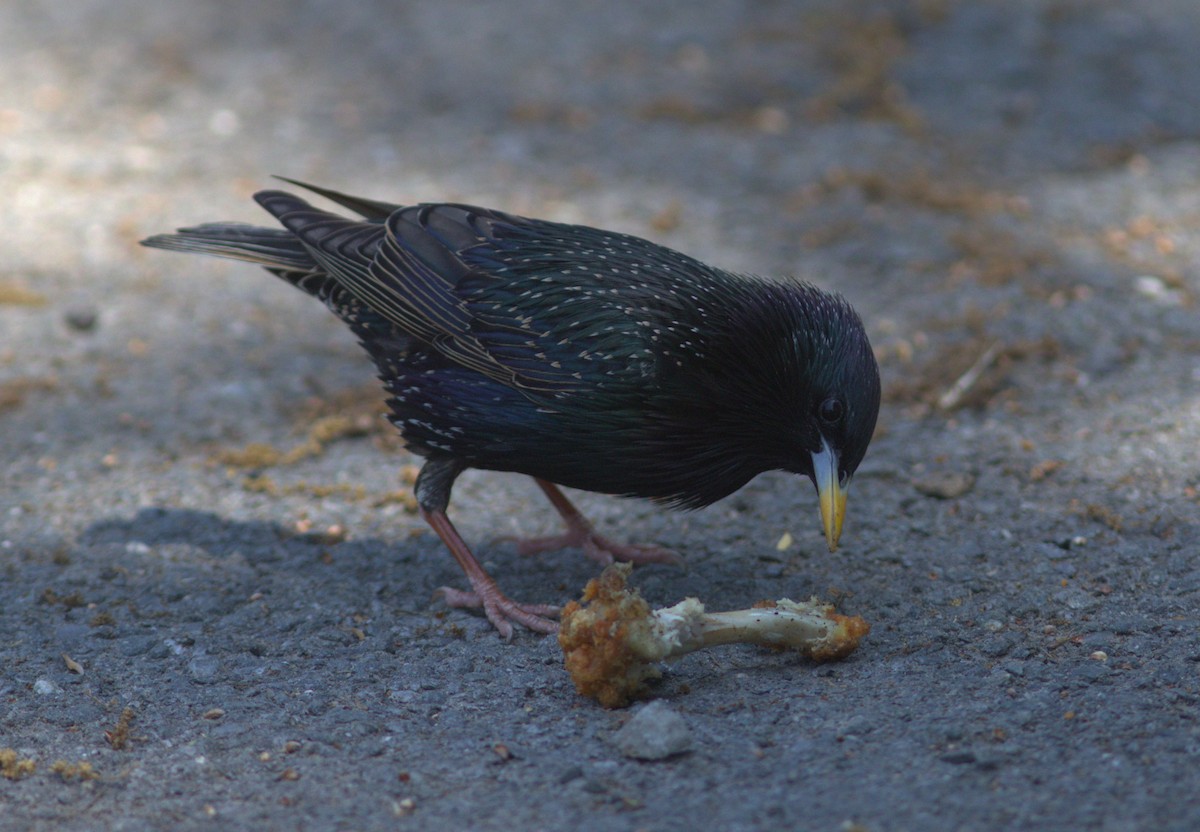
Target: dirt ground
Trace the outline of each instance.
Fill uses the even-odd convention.
[[[1193,0],[812,0],[744,2],[276,3],[25,0],[0,6],[0,753],[0,824],[5,830],[408,829],[1192,830],[1200,827],[1200,317],[1200,6]],[[701,513],[677,514],[641,502],[575,495],[605,533],[680,550],[687,567],[639,567],[632,580],[654,605],[697,596],[715,609],[817,593],[874,626],[849,660],[821,665],[745,646],[718,649],[674,663],[652,693],[682,725],[681,754],[640,761],[616,735],[639,709],[608,711],[575,694],[555,640],[522,633],[505,645],[476,613],[448,609],[432,594],[462,575],[411,508],[413,463],[388,425],[367,357],[326,310],[252,267],[139,249],[138,238],[202,220],[268,220],[248,198],[276,173],[390,201],[455,200],[633,232],[736,271],[798,274],[845,294],[862,313],[881,362],[886,394],[878,434],[853,486],[841,549],[826,552],[811,484],[773,473]],[[451,514],[506,590],[519,599],[560,603],[576,596],[598,567],[571,552],[524,559],[497,536],[551,532],[556,519],[528,479],[470,471],[457,486]]]

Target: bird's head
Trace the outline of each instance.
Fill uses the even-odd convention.
[[[870,362],[863,362],[858,366],[859,376],[848,384],[823,391],[813,406],[811,417],[817,426],[821,446],[811,451],[808,461],[812,469],[804,471],[816,485],[827,544],[831,552],[836,549],[842,528],[849,483],[864,455],[873,433],[879,404],[878,372],[873,357]]]
[[[793,316],[784,358],[791,381],[790,412],[791,425],[787,431],[789,469],[806,475],[817,488],[824,531],[830,552],[836,549],[842,528],[849,484],[863,458],[874,432],[880,403],[880,380],[878,366],[860,318],[844,299],[802,284],[788,292]]]
[[[875,431],[875,421],[880,411],[880,371],[861,319],[845,301],[835,295],[821,295],[809,311],[809,319],[798,338],[800,351],[808,368],[800,418],[804,423],[800,432],[805,450],[799,461],[800,469],[816,486],[821,505],[821,518],[830,552],[836,549],[846,511],[846,493]]]
[[[687,368],[678,372],[667,366],[657,372],[660,394],[670,409],[655,440],[672,450],[656,458],[687,461],[689,486],[673,498],[678,504],[699,508],[727,495],[763,471],[784,470],[807,476],[817,488],[825,535],[830,551],[836,550],[843,523],[848,485],[864,456],[874,431],[880,403],[880,372],[861,320],[845,299],[800,281],[741,278],[728,289],[719,315],[709,312],[702,327],[679,327],[673,321],[701,319],[700,314],[676,311],[670,330],[686,330],[688,340],[679,346],[691,356]]]

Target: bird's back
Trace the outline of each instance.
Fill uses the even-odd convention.
[[[417,453],[457,457],[468,466],[516,471],[587,490],[657,498],[696,507],[720,498],[763,470],[790,465],[776,449],[787,445],[806,382],[806,334],[835,319],[865,344],[860,322],[843,302],[803,283],[776,283],[733,275],[631,235],[520,217],[457,203],[399,206],[313,189],[363,217],[353,220],[317,208],[283,191],[261,191],[255,199],[284,225],[279,230],[228,223],[208,224],[149,239],[147,245],[253,261],[321,300],[351,326],[374,360],[390,393],[394,421]]]

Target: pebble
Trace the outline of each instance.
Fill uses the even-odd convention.
[[[1084,683],[1093,683],[1103,681],[1113,673],[1104,662],[1091,660],[1073,669],[1072,675],[1077,680]]]
[[[865,715],[860,714],[851,717],[844,721],[840,726],[837,733],[838,738],[843,738],[849,736],[856,736],[869,733],[873,730],[874,726],[871,720]]]
[[[68,326],[79,332],[90,332],[95,328],[98,318],[98,313],[95,307],[89,306],[76,306],[70,308],[65,312],[64,319]]]
[[[117,641],[117,649],[124,657],[132,657],[142,655],[149,652],[158,645],[158,638],[152,635],[148,636],[130,636],[122,638]]]
[[[913,481],[914,488],[923,495],[937,499],[953,499],[963,496],[971,491],[975,483],[975,478],[971,474],[959,472],[946,472],[944,473],[932,473]]]
[[[614,739],[619,750],[627,757],[643,760],[660,760],[690,751],[694,743],[693,734],[682,717],[659,699],[643,707],[617,732]]]
[[[988,637],[983,639],[979,642],[978,649],[982,654],[991,658],[1000,658],[1008,655],[1018,643],[1018,638],[1011,634],[1002,634]]]
[[[1134,278],[1134,287],[1140,295],[1164,305],[1173,306],[1183,305],[1186,301],[1186,295],[1179,290],[1170,288],[1164,279],[1155,275],[1142,275]]]
[[[219,660],[213,656],[202,655],[195,657],[189,661],[187,667],[192,680],[199,683],[209,683],[215,678],[220,664]]]
[[[583,777],[584,772],[581,766],[577,765],[572,765],[565,768],[558,777],[559,784],[565,784]]]
[[[38,678],[33,685],[33,690],[36,694],[43,695],[52,695],[60,692],[61,688],[51,680],[43,678]]]

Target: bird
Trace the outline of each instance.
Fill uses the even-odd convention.
[[[440,588],[449,606],[481,608],[500,636],[509,641],[515,623],[540,634],[556,632],[558,606],[511,600],[481,565],[447,515],[453,483],[468,467],[532,476],[565,523],[565,534],[519,542],[523,554],[574,546],[598,561],[675,562],[677,554],[659,546],[622,544],[599,534],[559,487],[649,500],[670,508],[701,509],[733,493],[764,471],[781,470],[801,475],[815,484],[826,544],[834,552],[842,530],[848,487],[874,433],[880,401],[880,373],[861,318],[844,298],[797,278],[770,278],[729,272],[636,236],[457,203],[391,204],[279,177],[356,215],[327,211],[285,190],[260,190],[253,199],[280,223],[274,229],[240,222],[205,223],[141,240],[148,247],[249,261],[320,300],[351,329],[373,361],[388,396],[389,416],[410,451],[424,459],[413,488],[419,511],[462,568],[471,589]]]

